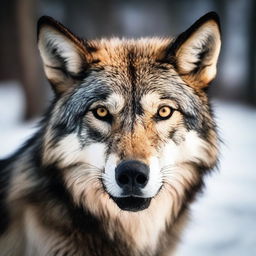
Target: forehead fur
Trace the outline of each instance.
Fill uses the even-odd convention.
[[[127,60],[131,58],[132,53],[132,58],[135,64],[143,62],[151,63],[161,58],[163,53],[170,43],[171,43],[172,39],[168,38],[150,38],[132,39],[128,39],[112,38],[110,39],[93,40],[88,42],[88,46],[93,50],[92,52],[93,56],[97,58],[103,65],[111,65],[111,66],[127,64]]]
[[[110,91],[124,95],[126,99],[130,99],[129,102],[133,104],[141,99],[142,95],[146,93],[157,91],[162,98],[173,92],[174,99],[177,90],[183,93],[183,90],[188,91],[189,94],[193,94],[193,90],[187,86],[177,72],[172,63],[163,62],[162,60],[165,55],[168,48],[172,43],[172,38],[157,38],[125,39],[113,38],[108,39],[94,40],[87,42],[87,46],[90,50],[91,58],[91,68],[87,74],[91,74],[90,70],[97,71],[92,73],[93,81],[92,81],[86,77],[82,84],[86,85],[98,83],[104,84]]]

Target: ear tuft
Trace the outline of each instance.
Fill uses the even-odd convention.
[[[83,41],[77,37],[70,31],[60,23],[52,18],[47,16],[44,16],[39,19],[38,24],[37,31],[38,45],[41,56],[43,61],[44,67],[45,72],[48,79],[57,93],[61,93],[74,84],[80,78],[86,67],[88,54],[85,45]]]
[[[168,59],[172,61],[176,69],[186,82],[192,86],[199,88],[205,87],[216,77],[216,67],[221,45],[221,33],[219,17],[215,12],[210,12],[203,16],[192,25],[191,27],[181,34],[173,41],[168,50]]]

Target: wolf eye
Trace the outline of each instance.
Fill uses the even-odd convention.
[[[159,108],[157,113],[157,117],[161,120],[165,120],[169,118],[170,118],[173,113],[173,109],[171,107],[167,106],[163,106]]]
[[[96,109],[96,114],[100,117],[102,118],[107,116],[109,113],[107,109],[103,107],[100,107]]]
[[[111,122],[112,118],[112,117],[107,108],[103,107],[98,107],[92,110],[92,111],[95,117],[98,119],[105,121]]]

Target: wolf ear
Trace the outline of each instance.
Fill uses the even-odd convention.
[[[170,46],[167,59],[170,58],[178,72],[185,81],[190,85],[197,88],[204,88],[216,77],[216,67],[221,45],[220,24],[218,15],[214,12],[210,12],[203,16],[198,20],[188,29],[177,37]]]
[[[63,92],[79,81],[82,77],[87,67],[88,63],[88,56],[89,54],[86,48],[85,42],[78,38],[71,32],[61,24],[52,18],[47,16],[44,16],[39,19],[38,24],[38,28],[37,32],[38,38],[38,45],[41,56],[43,61],[45,73],[53,88],[56,93],[59,94]]]

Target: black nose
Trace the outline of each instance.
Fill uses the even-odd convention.
[[[121,188],[127,192],[134,192],[139,189],[144,188],[148,182],[149,176],[149,167],[145,164],[139,161],[133,160],[127,160],[122,162],[116,167],[115,176],[117,183]]]

